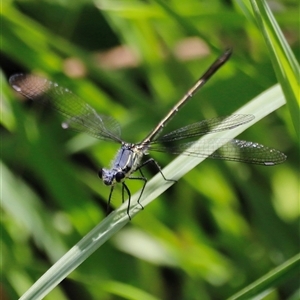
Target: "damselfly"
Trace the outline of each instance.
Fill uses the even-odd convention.
[[[131,193],[125,182],[126,179],[133,179],[142,180],[143,184],[138,201],[139,202],[148,181],[142,171],[143,167],[152,161],[165,180],[171,180],[166,178],[155,160],[151,158],[142,162],[143,157],[150,151],[157,151],[227,160],[264,165],[268,166],[281,163],[287,158],[284,154],[277,150],[269,148],[257,143],[234,139],[230,140],[218,139],[212,139],[204,142],[192,141],[181,143],[176,142],[185,139],[193,139],[214,132],[228,130],[246,123],[254,119],[254,115],[247,115],[237,114],[205,120],[186,126],[159,137],[160,133],[167,123],[178,111],[207,81],[230,57],[231,51],[227,50],[214,62],[195,84],[167,114],[151,132],[140,143],[130,143],[123,141],[120,137],[120,126],[113,118],[98,114],[93,108],[66,88],[61,87],[55,83],[34,75],[17,74],[12,76],[9,81],[11,85],[15,90],[28,98],[41,103],[49,105],[67,119],[61,124],[64,129],[68,128],[87,133],[101,140],[107,140],[122,144],[109,168],[101,168],[99,175],[104,184],[111,187],[108,202],[108,209],[116,182],[122,184],[122,201],[126,190],[129,199],[127,211],[129,217]],[[220,148],[211,154],[209,150],[211,147]],[[133,176],[134,171],[139,171],[141,176]]]

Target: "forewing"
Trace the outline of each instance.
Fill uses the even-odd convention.
[[[219,117],[201,121],[196,123],[191,124],[181,128],[173,131],[155,140],[153,143],[161,143],[178,140],[189,138],[196,137],[211,133],[228,130],[249,122],[255,118],[252,114],[234,114],[227,116]]]
[[[58,84],[31,74],[17,74],[10,77],[9,82],[14,89],[26,97],[38,103],[48,105],[61,114],[66,118],[62,125],[64,129],[69,128],[79,131],[85,132],[99,139],[110,140],[121,142],[120,138],[120,125],[111,117],[100,115],[89,105],[80,98],[67,89],[59,86]]]

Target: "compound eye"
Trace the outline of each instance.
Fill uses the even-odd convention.
[[[116,172],[115,178],[117,182],[121,182],[121,180],[125,178],[125,174],[122,172],[118,172],[117,174]]]
[[[103,176],[103,169],[101,168],[98,172],[98,175],[102,180]]]

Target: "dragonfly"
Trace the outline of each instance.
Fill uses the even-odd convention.
[[[121,145],[109,168],[100,168],[99,175],[105,185],[110,187],[110,191],[107,206],[109,212],[112,195],[115,187],[118,183],[122,185],[122,202],[124,202],[126,193],[128,197],[127,215],[131,218],[129,212],[130,207],[131,193],[126,183],[126,179],[141,180],[143,184],[137,203],[141,205],[140,200],[148,181],[142,170],[148,163],[153,163],[165,181],[176,181],[165,177],[159,164],[152,158],[144,160],[144,156],[148,155],[149,151],[154,151],[217,159],[262,165],[271,166],[284,162],[286,158],[285,154],[277,150],[254,142],[235,139],[212,139],[202,142],[195,139],[210,133],[228,130],[252,121],[255,117],[250,114],[234,114],[200,121],[175,130],[161,136],[161,132],[183,105],[187,103],[208,80],[231,56],[232,50],[228,49],[218,57],[188,91],[157,125],[141,142],[135,143],[127,142],[121,139],[120,125],[114,118],[100,114],[88,104],[69,90],[51,81],[32,74],[16,74],[10,77],[9,82],[14,90],[35,102],[50,106],[56,111],[64,116],[65,120],[62,124],[63,129],[72,129],[80,132],[84,132],[98,139],[117,143]],[[139,177],[133,174],[138,171]],[[217,150],[211,153],[212,148]]]

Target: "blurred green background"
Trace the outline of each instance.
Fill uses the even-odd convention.
[[[1,232],[2,271],[1,299],[17,299],[55,262],[90,230],[105,217],[106,205],[109,189],[103,185],[97,175],[99,168],[108,166],[119,146],[96,140],[87,135],[61,130],[61,118],[51,111],[33,106],[18,95],[9,87],[7,81],[10,75],[20,72],[33,72],[52,79],[73,91],[103,114],[111,115],[121,123],[123,140],[137,143],[148,133],[224,49],[231,46],[234,52],[230,61],[210,81],[204,88],[167,126],[170,130],[207,118],[229,114],[277,82],[264,41],[254,23],[243,15],[236,2],[228,0],[118,1],[72,1],[68,0],[40,1],[2,1],[1,20]],[[282,107],[243,133],[240,138],[261,143],[280,150],[289,157],[284,164],[273,167],[256,166],[237,163],[207,160],[187,175],[137,216],[120,232],[97,251],[45,298],[54,299],[225,299],[284,262],[299,252],[299,149],[287,107]],[[292,50],[299,61],[299,4],[297,0],[283,1],[271,1],[271,8]],[[299,299],[299,278],[291,277],[269,293],[266,299]],[[155,153],[154,157],[162,167],[167,165],[174,157]],[[113,206],[120,205],[121,194],[118,188],[113,197]],[[129,182],[130,189],[135,192],[141,187],[140,183]],[[146,172],[148,179],[155,173],[155,169],[147,168]]]

